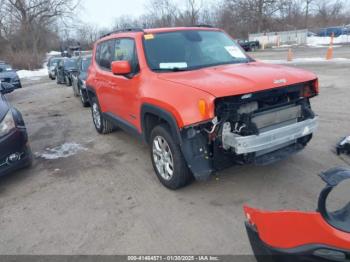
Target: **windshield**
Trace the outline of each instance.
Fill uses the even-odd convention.
[[[157,71],[179,71],[190,70],[218,65],[241,63],[246,63],[250,61],[250,58],[248,58],[239,46],[228,36],[224,32],[216,31],[188,30],[190,31],[182,31],[153,34],[146,34],[144,37],[144,44],[147,61],[151,69]]]
[[[13,70],[11,66],[6,64],[0,64],[0,72],[12,71]]]
[[[87,58],[85,58],[82,60],[81,71],[83,72],[87,72],[88,69],[91,63],[91,57]]]
[[[51,59],[50,62],[49,66],[56,66],[60,60],[60,58],[53,58],[55,59]]]
[[[67,59],[66,61],[65,59],[64,66],[66,68],[77,68],[77,61],[74,59]]]

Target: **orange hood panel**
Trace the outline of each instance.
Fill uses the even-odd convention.
[[[204,91],[216,97],[222,97],[238,95],[262,91],[313,80],[317,78],[315,74],[307,71],[295,68],[277,65],[267,64],[260,62],[254,62],[246,64],[242,64],[226,65],[190,71],[159,74],[159,78],[168,81],[184,85]]]

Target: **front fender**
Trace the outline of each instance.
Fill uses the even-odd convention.
[[[184,128],[180,129],[178,125],[178,121],[173,114],[165,109],[149,104],[143,104],[141,111],[141,119],[142,133],[146,142],[149,143],[147,135],[148,134],[148,130],[146,122],[146,117],[147,113],[154,115],[158,117],[167,122],[170,127],[172,134],[176,141],[180,146],[181,150],[189,168],[192,172],[194,176],[197,180],[207,180],[214,171],[212,161],[207,155],[208,150],[207,146],[208,144],[206,139],[203,135],[199,134],[193,135],[191,128]]]

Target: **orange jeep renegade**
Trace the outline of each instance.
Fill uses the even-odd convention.
[[[313,133],[317,127],[317,118],[311,108],[310,99],[318,94],[318,79],[314,74],[303,70],[258,62],[247,56],[238,44],[222,30],[208,27],[188,27],[184,28],[138,29],[125,29],[103,36],[95,45],[87,82],[87,89],[92,108],[92,118],[97,131],[103,135],[121,128],[134,134],[150,145],[150,153],[154,169],[161,183],[171,189],[177,189],[186,185],[194,178],[199,180],[208,179],[214,172],[235,164],[251,164],[266,165],[291,155],[303,149],[311,139]]]

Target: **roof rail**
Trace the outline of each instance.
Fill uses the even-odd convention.
[[[143,32],[145,31],[141,28],[122,28],[124,29],[120,29],[113,31],[101,36],[100,39],[110,35],[119,33],[128,32]]]

